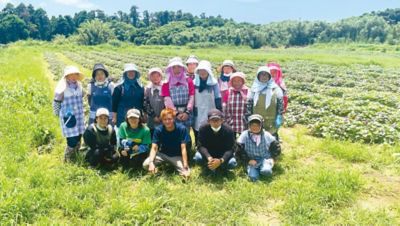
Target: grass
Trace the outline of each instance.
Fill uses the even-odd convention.
[[[399,146],[381,145],[370,145],[310,137],[305,127],[282,128],[280,133],[283,139],[283,152],[274,169],[274,174],[254,183],[248,181],[244,168],[237,168],[224,177],[211,178],[203,175],[202,170],[191,161],[192,179],[186,183],[168,167],[155,177],[142,170],[117,167],[110,170],[89,167],[81,158],[73,164],[63,164],[62,159],[65,142],[61,135],[58,119],[53,115],[51,107],[53,84],[42,53],[51,47],[43,46],[20,46],[16,44],[0,52],[0,99],[0,154],[0,223],[5,224],[291,224],[302,225],[311,224],[394,225],[400,223],[400,191],[398,187],[400,167],[400,161],[392,154],[400,151]],[[244,49],[235,57],[251,61],[264,59],[266,52]],[[179,52],[167,52],[169,47],[164,47],[160,50],[150,47],[129,47],[128,51],[174,55]],[[289,49],[276,56],[289,60],[292,52],[297,52],[299,58],[304,50]],[[215,49],[210,55],[223,59],[222,49]],[[198,55],[206,54],[206,50],[195,50]],[[67,63],[73,63],[61,55],[61,59]],[[187,54],[188,49],[182,47]],[[233,54],[234,49],[227,54]]]

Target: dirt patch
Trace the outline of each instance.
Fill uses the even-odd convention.
[[[264,206],[256,209],[261,211],[259,212],[249,212],[248,215],[249,220],[251,224],[258,225],[281,225],[285,224],[279,219],[279,213],[274,209],[279,205],[283,204],[283,201],[279,200],[268,200]]]
[[[361,208],[366,209],[378,209],[388,207],[400,202],[400,176],[394,175],[387,175],[382,172],[373,171],[368,173],[364,174],[367,184],[365,197],[359,200],[358,204]]]

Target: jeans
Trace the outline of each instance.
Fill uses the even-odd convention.
[[[248,164],[247,167],[247,173],[249,178],[253,181],[258,180],[260,176],[260,174],[263,175],[271,175],[272,173],[272,168],[273,166],[271,161],[267,159],[264,158],[264,159],[255,160],[257,161],[257,165],[255,166]]]
[[[232,156],[229,160],[225,162],[216,169],[211,172],[215,172],[217,169],[230,170],[228,169],[233,169],[237,166],[237,162],[234,156]],[[202,156],[200,152],[196,152],[193,158],[196,164],[206,166],[208,161]]]

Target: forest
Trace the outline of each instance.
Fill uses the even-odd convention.
[[[305,21],[289,20],[264,24],[255,24],[244,22],[238,23],[231,19],[227,19],[220,16],[206,16],[205,12],[198,16],[180,11],[165,11],[151,12],[147,10],[139,11],[138,7],[133,5],[128,12],[119,11],[111,15],[107,15],[101,10],[81,11],[72,15],[62,15],[49,17],[44,9],[40,8],[36,9],[31,5],[20,4],[15,6],[9,2],[0,12],[0,33],[5,34],[0,37],[0,43],[4,44],[21,40],[30,39],[51,41],[55,40],[62,43],[69,42],[86,45],[95,45],[110,42],[114,43],[123,42],[130,42],[136,45],[176,45],[181,46],[186,45],[191,48],[212,47],[219,45],[249,46],[255,50],[264,46],[275,47],[308,46],[317,43],[367,43],[396,45],[400,43],[400,8],[367,13],[355,17],[345,18],[335,22],[315,21]]]

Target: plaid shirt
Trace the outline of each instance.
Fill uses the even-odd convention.
[[[170,94],[172,101],[176,108],[177,112],[185,112],[187,109],[187,105],[189,101],[189,86],[180,85],[178,86],[174,86],[170,88]],[[183,122],[177,119],[177,122],[181,122],[184,126],[189,127],[187,126],[192,126],[194,121],[193,113],[190,113],[187,120]]]
[[[225,111],[227,123],[231,126],[234,132],[236,132],[240,133],[246,129],[245,109],[246,105],[246,101],[247,89],[245,89],[241,92],[237,91],[235,91],[233,87],[229,88],[228,93],[227,102],[225,103],[226,107]],[[244,96],[241,93],[243,92]]]
[[[62,132],[62,137],[72,137],[77,136],[84,133],[85,129],[84,115],[83,106],[83,90],[80,85],[76,90],[68,88],[64,91],[64,98],[61,103],[61,107],[59,115]],[[70,113],[75,117],[76,121],[76,126],[69,128],[65,125],[68,111],[73,111]]]

